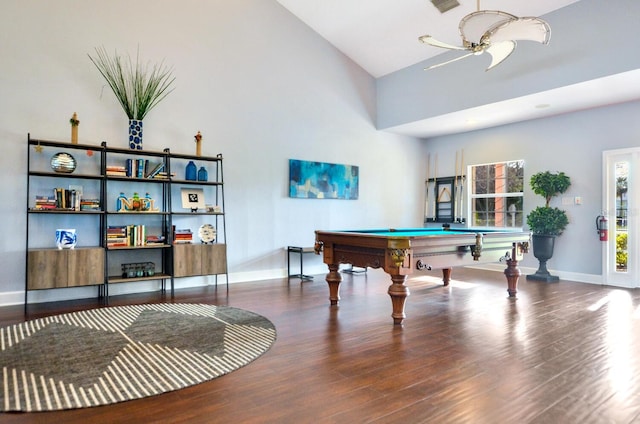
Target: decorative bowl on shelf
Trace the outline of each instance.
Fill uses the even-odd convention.
[[[54,155],[51,159],[51,167],[55,172],[64,173],[72,173],[76,168],[76,161],[74,157],[70,154],[63,152],[59,152]]]

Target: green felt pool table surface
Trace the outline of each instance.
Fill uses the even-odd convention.
[[[452,229],[430,228],[403,228],[401,229],[378,229],[356,230],[348,230],[342,231],[348,233],[355,233],[367,235],[390,237],[415,237],[438,236],[449,236],[463,234],[492,233],[503,232],[507,233],[510,231],[502,231],[489,229],[471,228],[456,228]]]

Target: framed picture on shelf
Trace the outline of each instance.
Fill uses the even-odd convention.
[[[205,199],[203,189],[191,188],[182,188],[181,191],[182,207],[194,211],[198,209],[205,209]]]

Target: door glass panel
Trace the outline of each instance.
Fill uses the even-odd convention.
[[[628,229],[627,225],[628,211],[628,185],[629,161],[621,161],[615,163],[616,199],[616,204],[615,213],[616,217],[614,225],[609,225],[614,227],[612,232],[615,238],[616,252],[616,272],[628,272],[628,262],[627,239]]]

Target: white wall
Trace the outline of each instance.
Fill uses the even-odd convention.
[[[571,179],[571,186],[566,193],[552,201],[552,205],[567,211],[570,223],[566,230],[556,241],[556,247],[553,258],[547,264],[548,268],[563,277],[586,282],[598,283],[602,282],[601,255],[601,243],[595,229],[595,218],[602,210],[602,151],[640,146],[640,101],[636,101],[547,118],[466,133],[430,139],[425,142],[425,152],[438,155],[440,175],[454,175],[455,150],[464,149],[465,164],[469,165],[521,159],[525,159],[525,176],[524,209],[525,216],[535,207],[543,205],[544,200],[533,192],[529,185],[531,175],[540,171],[565,172]],[[520,265],[526,268],[537,268],[537,260],[530,253]],[[562,205],[562,197],[577,197],[582,197],[582,205]]]
[[[203,155],[224,154],[229,269],[232,281],[283,276],[286,267],[284,246],[291,244],[311,245],[315,229],[421,225],[424,172],[421,143],[416,139],[379,132],[375,129],[376,91],[374,79],[272,0],[183,0],[179,2],[166,0],[61,0],[49,3],[38,0],[12,0],[4,2],[0,22],[0,55],[0,138],[4,147],[0,162],[3,226],[3,236],[0,242],[0,303],[21,302],[24,285],[26,178],[26,134],[45,139],[68,140],[70,131],[68,121],[74,111],[80,116],[80,142],[126,147],[126,117],[87,56],[98,46],[134,55],[138,47],[143,60],[164,61],[175,69],[176,90],[145,118],[144,149],[157,150],[167,147],[178,153],[195,153],[194,134],[199,130],[204,134]],[[288,158],[360,165],[360,198],[354,201],[288,199]],[[41,300],[95,295],[94,291],[69,289],[33,297]],[[310,269],[323,270],[319,258],[311,258]],[[191,282],[198,285],[212,280],[206,278]],[[120,289],[139,290],[141,286]]]

